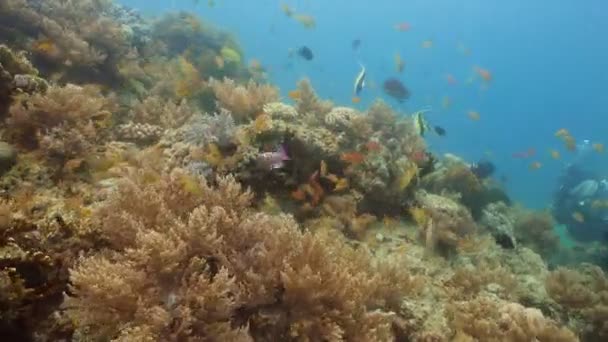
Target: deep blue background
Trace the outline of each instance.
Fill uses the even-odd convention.
[[[271,80],[286,94],[302,76],[310,78],[319,94],[343,105],[351,105],[353,79],[359,70],[358,59],[368,68],[368,82],[380,86],[386,77],[399,76],[414,94],[404,107],[388,99],[399,110],[411,111],[430,106],[433,110],[428,119],[448,129],[448,136],[442,139],[430,138],[432,149],[439,153],[452,152],[473,161],[486,156],[495,162],[501,175],[508,177],[507,188],[516,200],[537,208],[547,207],[560,170],[573,157],[554,136],[556,129],[567,128],[579,140],[608,143],[608,1],[600,0],[575,1],[517,0],[502,1],[476,0],[420,0],[416,1],[394,0],[359,1],[334,0],[271,1],[217,0],[215,8],[209,8],[206,0],[195,1],[181,0],[157,2],[146,0],[125,0],[121,2],[151,15],[173,10],[192,10],[208,20],[235,34],[246,52],[246,59],[258,59],[270,70]],[[280,3],[289,4],[296,12],[315,16],[317,25],[315,29],[306,29],[281,12]],[[493,74],[494,80],[485,91],[479,78],[469,85],[464,82],[473,75],[473,66],[487,67]],[[316,55],[313,61],[289,60],[288,49],[308,45]],[[369,87],[364,90],[359,108],[365,109],[376,97],[383,96],[380,90]],[[514,159],[512,153],[535,147],[538,156],[530,160]],[[394,70],[394,56],[398,52],[406,62],[404,74],[398,75]],[[393,25],[406,21],[412,26],[409,32],[397,32]],[[466,114],[470,109],[481,113],[481,120],[473,123]],[[363,42],[357,56],[351,48],[351,41],[357,38]],[[561,150],[562,160],[552,160],[548,151],[553,148]],[[448,109],[442,108],[441,99],[448,95],[454,104]],[[544,167],[532,172],[528,166],[533,161],[540,161]],[[455,75],[458,85],[447,85],[446,74]],[[433,48],[423,49],[420,43],[429,39],[433,40]],[[606,156],[598,155],[594,157],[605,167],[601,172],[606,172]],[[468,57],[459,50],[460,43],[472,51]]]

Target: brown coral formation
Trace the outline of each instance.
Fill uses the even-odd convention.
[[[596,266],[548,271],[549,257],[561,251],[549,214],[530,213],[513,208],[502,190],[473,174],[469,165],[455,156],[434,157],[408,114],[398,113],[380,99],[366,109],[335,106],[317,95],[308,79],[289,95],[294,105],[278,102],[278,89],[267,83],[261,63],[246,64],[235,38],[188,13],[172,13],[152,21],[112,1],[8,0],[0,2],[0,81],[0,110],[3,115],[0,151],[0,263],[0,336],[13,340],[48,340],[365,341],[577,341],[606,340],[606,275]],[[280,164],[264,163],[280,156]]]
[[[393,313],[373,310],[388,302],[396,306],[394,293],[407,293],[408,282],[392,283],[371,264],[369,255],[356,251],[322,236],[300,232],[293,220],[284,216],[269,216],[252,212],[248,207],[252,195],[244,191],[231,179],[218,179],[218,188],[214,189],[205,183],[190,184],[189,176],[176,169],[171,175],[150,186],[142,187],[141,180],[125,180],[117,194],[100,209],[97,221],[99,230],[108,241],[109,250],[82,260],[72,273],[72,295],[66,303],[69,313],[77,323],[76,329],[100,338],[137,339],[178,339],[195,337],[214,340],[254,338],[264,340],[311,338],[317,340],[337,338],[349,340],[387,339],[391,336],[390,324]]]

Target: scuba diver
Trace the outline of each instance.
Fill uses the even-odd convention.
[[[582,242],[608,240],[608,179],[600,177],[589,169],[591,145],[586,139],[581,145],[577,146],[577,156],[573,162],[567,166],[564,173],[559,179],[559,187],[554,196],[552,208],[554,219],[566,226],[572,238]]]

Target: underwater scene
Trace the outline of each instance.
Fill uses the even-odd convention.
[[[322,0],[0,0],[0,341],[323,341],[513,342],[608,341],[608,96],[608,47],[603,39],[608,33],[608,3],[600,0],[576,1]]]

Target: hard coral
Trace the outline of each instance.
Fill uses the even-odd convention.
[[[446,197],[420,191],[415,194],[416,201],[425,213],[428,218],[422,228],[422,234],[428,248],[438,248],[444,252],[452,251],[458,246],[462,239],[473,233],[476,229],[476,225],[467,209],[458,203]]]
[[[481,341],[521,342],[532,341],[546,342],[569,341],[578,341],[576,335],[566,328],[559,328],[555,322],[544,317],[539,309],[527,308],[517,303],[511,303],[486,297],[481,297],[471,301],[454,303],[450,307],[451,325],[456,334],[455,340],[462,341],[476,340]]]
[[[391,337],[390,325],[391,313],[372,310],[388,300],[393,301],[395,284],[386,284],[378,270],[370,262],[370,255],[351,249],[337,240],[309,233],[301,233],[292,218],[255,213],[249,209],[250,193],[244,192],[231,178],[219,179],[217,187],[192,181],[192,176],[177,170],[155,183],[146,184],[138,177],[124,181],[119,190],[95,215],[96,228],[106,240],[110,249],[83,259],[71,272],[72,288],[66,306],[79,335],[89,338],[122,339],[141,338],[169,340],[195,338],[210,340],[232,340],[237,337],[260,340],[320,340],[336,338],[350,340],[387,340]]]

